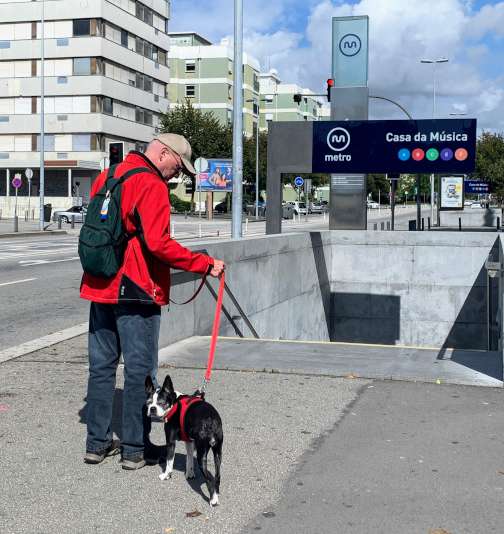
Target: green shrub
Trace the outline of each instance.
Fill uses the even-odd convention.
[[[188,213],[191,209],[191,202],[182,200],[174,194],[170,194],[170,202],[173,209],[177,212],[183,212],[181,213],[188,211]]]

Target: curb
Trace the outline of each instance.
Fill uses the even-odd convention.
[[[0,239],[5,238],[30,237],[47,236],[64,235],[68,235],[68,232],[64,230],[47,230],[45,231],[19,232],[15,233],[4,233],[0,234]]]

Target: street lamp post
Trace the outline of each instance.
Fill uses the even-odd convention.
[[[438,63],[448,63],[449,59],[442,57],[443,58],[431,59],[421,59],[420,62],[424,64],[433,64],[433,109],[432,114],[434,120],[436,117],[436,88],[437,82],[436,71],[436,67]],[[434,187],[435,177],[432,173],[430,178],[431,200],[431,221],[434,222]]]
[[[39,188],[40,204],[39,227],[40,231],[44,231],[45,222],[44,215],[45,176],[45,165],[44,161],[45,157],[45,121],[44,98],[44,36],[44,24],[45,12],[44,14],[45,1],[42,0],[41,5],[41,71],[40,69],[41,83],[40,114],[41,114],[40,123],[40,144],[39,148],[40,152],[40,179]]]
[[[233,188],[232,211],[232,239],[241,239],[242,235],[242,221],[243,175],[243,0],[234,0],[234,91],[233,106],[234,110],[233,117]]]

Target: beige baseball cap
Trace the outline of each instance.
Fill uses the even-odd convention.
[[[154,138],[171,149],[180,156],[182,163],[187,174],[195,176],[196,172],[191,162],[192,150],[189,143],[185,137],[177,134],[169,133],[162,133]]]

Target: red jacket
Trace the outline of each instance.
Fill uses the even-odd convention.
[[[143,237],[143,244],[140,237],[134,237],[129,240],[125,253],[123,265],[113,278],[100,278],[84,273],[81,285],[81,298],[100,303],[137,303],[165,305],[169,303],[170,279],[170,268],[205,274],[213,264],[213,259],[201,253],[195,253],[182,246],[170,237],[170,213],[169,186],[154,165],[140,152],[130,152],[122,163],[116,168],[115,177],[119,178],[128,170],[141,167],[149,167],[153,171],[133,175],[122,184],[121,210],[124,227],[128,233],[133,234],[137,229],[137,221],[140,220]],[[103,171],[94,182],[91,191],[91,198],[101,189],[106,179],[107,171]]]

